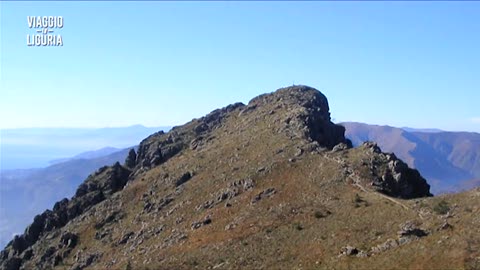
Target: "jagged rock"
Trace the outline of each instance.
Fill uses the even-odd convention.
[[[399,227],[402,229],[398,232],[399,237],[407,237],[411,236],[418,237],[423,237],[428,235],[428,233],[422,229],[418,228],[416,224],[415,223],[411,221],[407,221],[407,222],[403,224]]]
[[[43,262],[45,262],[52,257],[57,250],[55,247],[51,246],[50,247],[49,246],[41,257],[40,261]]]
[[[205,225],[207,225],[211,223],[212,221],[210,217],[211,216],[208,216],[203,219],[204,220],[194,222],[192,223],[191,228],[193,230],[197,229]]]
[[[250,178],[246,178],[248,179],[243,179],[235,181],[234,181],[228,186],[231,187],[240,187],[245,191],[252,189],[254,187],[254,183],[252,179]]]
[[[215,204],[218,204],[228,199],[231,199],[239,194],[239,190],[236,188],[226,188],[228,189],[221,190],[218,194],[216,198]]]
[[[154,134],[150,136],[146,139],[141,142],[138,149],[137,156],[137,164],[141,164],[142,167],[148,168],[159,165],[167,160],[185,148],[185,143],[182,137],[177,136],[173,128],[172,131],[166,134],[162,131]]]
[[[361,250],[357,253],[356,257],[363,258],[364,258],[368,257],[368,253],[362,250]]]
[[[85,182],[81,184],[77,190],[75,197],[72,199],[78,199],[87,194],[91,192],[100,191],[106,195],[110,195],[118,191],[123,188],[128,180],[129,175],[131,172],[129,169],[122,166],[117,162],[106,170],[99,174],[95,175],[89,176]]]
[[[228,224],[227,224],[224,229],[227,231],[227,230],[231,230],[235,228],[236,226],[236,224],[232,223]]]
[[[117,244],[122,245],[122,244],[126,244],[129,240],[135,233],[133,232],[127,232],[129,233],[125,233],[118,242]]]
[[[190,143],[189,149],[190,148],[192,150],[193,150],[197,149],[200,144],[202,138],[200,135],[200,137],[193,139]]]
[[[102,256],[101,254],[96,252],[97,253],[89,253],[84,255],[82,254],[78,255],[76,259],[77,262],[71,267],[71,270],[81,270],[91,265],[99,258]]]
[[[107,216],[103,219],[95,224],[95,229],[97,229],[97,230],[103,227],[107,224],[114,222],[117,222],[124,217],[124,213],[120,211],[117,210],[112,212]]]
[[[204,203],[197,206],[196,209],[198,211],[203,209],[207,209],[211,208],[215,205],[215,201],[213,200],[209,200],[205,202]]]
[[[285,119],[286,127],[286,131],[293,131],[295,135],[310,142],[317,141],[319,145],[324,146],[330,149],[342,142],[351,145],[350,141],[344,137],[345,129],[343,126],[337,125],[331,122],[328,102],[326,97],[321,93],[315,89],[307,86],[293,86],[279,89],[273,93],[261,95],[253,99],[249,102],[248,106],[261,106],[267,104],[273,104],[281,102],[284,107],[299,106],[303,109],[290,110],[290,116]]]
[[[215,110],[203,117],[199,119],[199,122],[205,127],[199,132],[201,133],[215,128],[219,125],[221,124],[221,123],[227,115],[227,114],[231,112],[245,107],[244,103],[235,103],[227,106],[227,107],[220,109]]]
[[[371,252],[374,253],[380,253],[390,249],[398,247],[401,244],[397,241],[399,240],[391,239],[387,239],[387,241],[374,247],[372,247]]]
[[[137,163],[136,162],[137,156],[135,151],[132,147],[129,152],[127,157],[125,161],[125,167],[132,169],[136,166]]]
[[[230,183],[227,188],[222,189],[218,191],[214,197],[215,199],[208,200],[202,204],[197,206],[196,209],[198,210],[211,208],[225,201],[225,200],[229,200],[233,198],[246,191],[250,190],[254,187],[254,183],[252,179],[247,178],[245,179],[237,180]]]
[[[267,189],[262,191],[253,198],[251,204],[252,202],[252,204],[257,202],[264,198],[273,196],[276,192],[275,188],[269,188]]]
[[[64,233],[61,237],[61,240],[60,240],[62,244],[68,248],[74,248],[76,245],[78,240],[78,236],[77,235],[73,233],[67,232],[68,233]]]
[[[372,153],[381,153],[381,149],[380,148],[377,144],[377,143],[369,141],[367,141],[363,143],[362,146],[368,149]]]
[[[22,261],[20,258],[16,257],[12,257],[7,259],[6,260],[3,265],[3,269],[8,270],[17,270],[20,268],[21,262]]]
[[[161,198],[158,203],[157,206],[157,211],[160,211],[161,210],[168,205],[174,200],[172,197],[168,196]]]
[[[186,172],[175,181],[175,186],[177,187],[185,183],[192,178],[192,174],[190,172]]]
[[[337,152],[351,148],[351,146],[349,147],[345,142],[344,144],[343,142],[338,144],[333,147],[332,152]]]
[[[368,165],[374,180],[370,184],[378,191],[384,193],[390,196],[408,199],[429,196],[433,196],[430,192],[430,186],[417,170],[409,168],[408,165],[399,159],[393,154],[383,154],[376,143],[366,142],[360,147],[364,147],[372,156],[372,162]],[[377,175],[376,164],[387,164],[381,175]]]
[[[300,149],[297,149],[295,153],[295,157],[299,157],[303,154],[303,150],[299,148]]]
[[[137,154],[137,164],[141,164],[142,167],[149,168],[159,165],[166,161],[187,147],[195,149],[198,145],[198,143],[202,136],[201,135],[218,127],[224,120],[227,115],[231,112],[237,110],[245,105],[241,103],[235,103],[224,108],[215,110],[200,119],[194,121],[193,134],[191,132],[187,132],[177,127],[172,128],[170,132],[166,134],[161,131],[150,136],[140,143]]]
[[[352,256],[355,255],[359,254],[360,251],[355,247],[351,246],[345,246],[347,247],[342,247],[340,253],[342,255]]]
[[[25,236],[23,236],[15,235],[13,240],[7,245],[7,247],[10,246],[14,252],[14,254],[19,254],[24,250],[26,249],[28,245],[25,239]],[[6,251],[5,253],[7,253]]]
[[[23,260],[30,260],[34,254],[33,255],[33,251],[31,247],[30,247],[24,251],[22,255]]]
[[[385,242],[374,247],[372,247],[371,252],[374,253],[380,253],[385,251],[391,249],[395,248],[401,245],[404,245],[413,241],[417,239],[429,235],[425,230],[418,228],[414,221],[408,221],[400,225],[400,231],[398,231],[398,239],[389,239]]]
[[[104,230],[102,231],[97,231],[95,234],[94,239],[99,240],[103,239],[111,233],[111,231],[109,230]]]

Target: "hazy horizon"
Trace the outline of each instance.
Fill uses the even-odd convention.
[[[71,126],[53,126],[47,127],[41,126],[21,127],[9,128],[11,127],[4,128],[0,128],[0,132],[8,130],[17,130],[40,129],[83,129],[87,130],[102,129],[115,129],[130,128],[134,127],[153,128],[169,128],[185,124],[186,123],[180,123],[170,126],[166,125],[152,126],[148,126],[141,124],[136,124],[124,126]],[[458,129],[460,130],[447,130],[432,126],[414,126],[410,125],[404,126],[396,126],[386,123],[373,123],[357,121],[337,121],[332,118],[332,122],[339,124],[347,122],[354,122],[367,124],[371,125],[382,126],[388,126],[403,129],[407,129],[424,130],[428,131],[432,130],[436,130],[444,132],[467,132],[480,133],[480,131],[473,131]]]
[[[68,158],[84,152],[98,150],[106,147],[123,148],[130,147],[139,144],[141,140],[152,134],[161,130],[167,131],[171,127],[146,127],[138,125],[133,126],[109,128],[34,128],[4,129],[0,130],[0,170],[39,168],[48,166],[52,160],[59,159]]]
[[[2,55],[0,115],[9,115],[0,119],[0,127],[59,126],[84,127],[125,126],[140,123],[145,126],[178,125],[235,102],[247,102],[255,96],[294,84],[305,84],[318,89],[328,97],[332,117],[336,122],[353,121],[357,122],[440,129],[444,130],[480,132],[480,113],[477,103],[480,98],[478,69],[480,40],[478,24],[479,2],[233,2],[15,2],[2,2],[1,16],[2,24]],[[55,32],[63,36],[63,47],[27,47],[25,36],[35,31],[28,27],[27,15],[63,16],[64,26]]]
[[[141,127],[148,128],[160,128],[167,127],[167,125],[153,126],[148,126],[140,124],[131,124],[133,125],[117,126],[33,126],[11,127],[0,127],[0,130],[8,130],[29,129],[106,129],[125,128]]]

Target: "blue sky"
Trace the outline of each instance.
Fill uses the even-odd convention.
[[[320,90],[328,97],[334,121],[357,121],[375,124],[473,131],[480,132],[480,2],[232,2],[90,2],[1,2],[1,49],[0,128],[33,127],[107,127],[140,124],[148,126],[163,126],[180,124],[236,101],[247,102],[256,95],[295,83],[310,85]],[[64,28],[58,31],[63,37],[64,47],[27,47],[26,36],[35,32],[27,26],[27,16],[46,16],[64,16]]]

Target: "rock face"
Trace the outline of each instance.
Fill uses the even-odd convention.
[[[249,103],[248,108],[254,108],[258,106],[270,106],[274,105],[274,110],[282,107],[290,111],[285,121],[289,128],[297,133],[296,135],[312,141],[317,141],[320,145],[331,149],[336,145],[340,143],[346,143],[351,146],[351,142],[344,137],[345,129],[343,126],[337,125],[331,122],[329,107],[327,99],[322,93],[315,89],[307,86],[294,86],[280,89],[271,94],[262,95],[253,99]]]
[[[385,194],[395,197],[406,198],[415,198],[427,196],[433,196],[430,192],[430,187],[425,179],[420,174],[417,170],[409,168],[404,162],[396,157],[395,154],[391,153],[386,154],[381,152],[381,150],[376,143],[370,142],[365,142],[361,147],[365,148],[371,155],[369,164],[373,180],[371,184],[376,190]],[[378,168],[377,164],[386,164],[383,169],[384,170]]]
[[[179,246],[196,254],[199,244],[208,248],[205,254],[213,254],[222,250],[209,248],[227,244],[239,252],[247,252],[244,246],[235,246],[239,239],[265,230],[262,226],[268,226],[267,235],[277,228],[293,227],[287,223],[308,215],[307,211],[329,215],[317,214],[325,222],[335,217],[335,211],[344,211],[336,201],[327,207],[318,203],[328,201],[330,197],[349,197],[341,193],[355,192],[356,188],[348,184],[353,175],[361,175],[358,185],[365,181],[370,182],[373,189],[394,197],[409,198],[429,196],[429,186],[417,171],[410,169],[393,155],[382,153],[375,144],[366,144],[359,149],[352,149],[350,141],[344,137],[345,128],[331,122],[328,102],[325,96],[313,88],[305,86],[292,86],[254,98],[246,105],[238,103],[213,111],[205,116],[174,128],[167,133],[161,132],[153,134],[142,141],[136,151],[130,151],[124,165],[117,164],[102,168],[87,178],[78,188],[74,197],[57,202],[52,209],[38,215],[22,235],[15,237],[0,254],[0,269],[46,269],[58,267],[63,269],[104,268],[123,269],[132,263],[136,267],[152,265],[152,269],[165,268],[195,268],[199,262],[209,262],[217,259],[192,259],[189,252],[173,253]],[[296,223],[294,233],[309,231],[304,225]],[[225,230],[235,232],[236,241],[226,238]],[[250,268],[261,268],[249,261],[237,263]],[[352,255],[358,253],[363,257],[363,252],[347,249],[345,254]],[[259,253],[234,257],[251,258]],[[333,247],[334,255],[338,255],[338,247]],[[202,264],[200,268],[216,267]],[[211,245],[207,242],[221,240]],[[372,207],[365,201],[364,207]],[[119,256],[111,257],[112,252]]]
[[[134,149],[130,149],[128,153],[128,155],[125,161],[125,166],[128,168],[134,168],[136,164],[136,160],[137,156],[135,151]]]
[[[175,127],[166,134],[162,131],[152,135],[141,142],[134,164],[129,158],[128,166],[137,166],[147,170],[164,162],[174,155],[187,148],[196,149],[205,143],[205,135],[216,129],[234,112],[240,110],[240,115],[262,111],[267,111],[267,114],[272,114],[277,110],[287,110],[288,114],[284,117],[282,131],[287,132],[292,136],[304,139],[310,142],[316,142],[322,147],[331,148],[340,143],[344,143],[351,148],[351,142],[344,137],[345,127],[331,123],[328,101],[325,96],[316,89],[306,86],[295,86],[280,89],[270,94],[265,94],[252,99],[247,106],[241,103],[235,103],[224,108],[215,110],[203,117],[180,127]]]

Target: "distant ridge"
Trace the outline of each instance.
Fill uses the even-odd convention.
[[[430,133],[434,133],[447,132],[445,131],[440,129],[428,128],[417,128],[403,127],[400,129],[402,129],[408,132],[421,132]]]
[[[432,129],[426,129],[426,131],[419,131],[416,129],[405,130],[405,128],[398,128],[387,126],[382,126],[351,122],[346,122],[341,124],[346,127],[346,137],[352,140],[354,145],[359,145],[365,141],[376,141],[383,151],[393,152],[411,166],[417,168],[427,179],[431,185],[433,193],[437,194],[444,192],[458,192],[476,186],[477,181],[472,180],[480,178],[480,134],[472,132],[449,132]]]
[[[20,169],[39,168],[48,166],[50,161],[57,159],[63,159],[87,151],[101,148],[108,146],[120,149],[126,147],[138,144],[138,141],[152,133],[162,130],[169,130],[171,127],[144,127],[140,125],[126,127],[104,128],[37,128],[1,129],[2,137],[2,153],[0,162],[1,166],[0,170],[13,169]]]
[[[68,158],[57,159],[49,161],[50,164],[54,164],[76,159],[91,159],[109,155],[110,154],[117,152],[121,150],[120,148],[110,147],[105,147],[96,150],[84,152]]]

